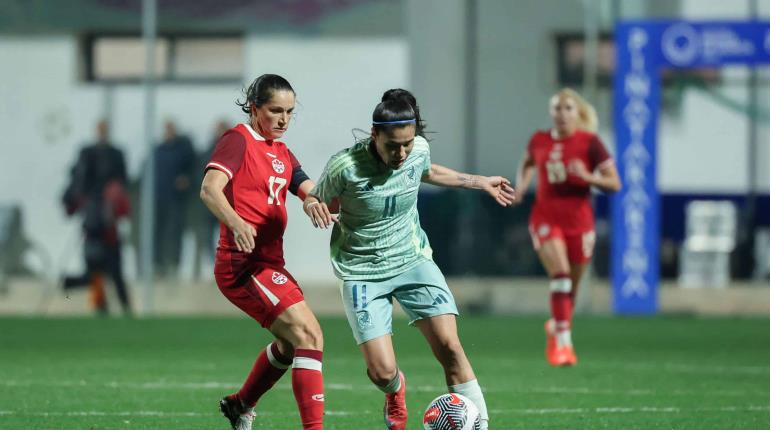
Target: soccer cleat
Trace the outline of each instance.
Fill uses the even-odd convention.
[[[255,417],[255,413],[253,412],[253,408],[244,408],[239,400],[233,395],[231,396],[227,396],[220,400],[220,409],[222,413],[230,422],[231,428],[234,430],[251,430],[253,421]]]
[[[562,347],[558,347],[554,349],[553,353],[548,356],[548,361],[550,365],[555,366],[572,366],[577,364],[577,358],[575,354],[573,346],[564,346]]]
[[[562,349],[565,349],[564,356],[565,354],[565,360],[563,364],[561,365],[566,366],[572,366],[576,365],[578,360],[577,359],[573,346],[567,346]]]
[[[399,371],[400,387],[396,393],[385,394],[384,417],[385,425],[390,430],[405,430],[407,422],[407,411],[405,399],[406,389],[405,377],[402,372]]]
[[[546,360],[553,365],[552,358],[555,355],[557,347],[557,342],[555,332],[555,320],[551,318],[545,322],[546,345],[545,354]]]

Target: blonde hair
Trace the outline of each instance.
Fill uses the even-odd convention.
[[[599,123],[597,114],[595,108],[588,102],[576,91],[570,88],[563,88],[558,93],[554,94],[560,98],[571,98],[576,103],[578,112],[579,120],[578,128],[595,134],[598,131]]]

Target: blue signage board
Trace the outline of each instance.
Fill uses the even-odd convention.
[[[753,65],[770,63],[770,22],[743,22],[713,21],[699,22],[677,21],[620,21],[615,28],[616,65],[614,77],[614,121],[617,167],[624,188],[611,197],[612,240],[611,259],[612,307],[615,314],[655,314],[658,310],[659,259],[660,235],[660,199],[657,186],[656,147],[660,97],[660,72],[663,67],[677,68],[715,67],[734,64]]]

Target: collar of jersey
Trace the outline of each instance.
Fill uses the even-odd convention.
[[[246,123],[242,123],[241,125],[243,125],[249,132],[255,140],[259,140],[267,142],[271,142],[271,140],[269,140],[262,136],[252,128],[250,124]]]

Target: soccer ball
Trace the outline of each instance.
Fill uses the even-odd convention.
[[[466,397],[456,393],[450,393],[439,396],[430,403],[424,414],[423,423],[425,430],[479,430],[481,427],[481,419],[479,411],[475,404],[471,400]]]

